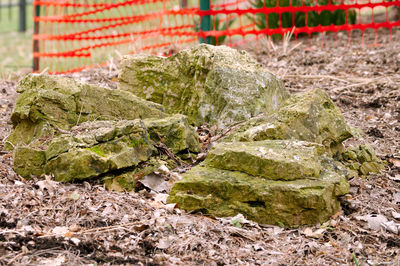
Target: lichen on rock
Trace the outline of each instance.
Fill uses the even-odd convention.
[[[209,166],[220,169],[244,172],[247,174],[273,180],[293,180],[303,178],[319,178],[322,167],[319,161],[318,156],[322,154],[324,150],[323,146],[315,143],[310,143],[299,141],[275,140],[264,140],[266,141],[244,142],[228,142],[220,143],[213,147],[209,153],[204,163]]]
[[[104,88],[92,85],[78,83],[71,78],[55,76],[31,74],[21,80],[18,87],[19,96],[11,118],[14,128],[13,133],[7,138],[8,149],[12,149],[12,146],[25,144],[26,145],[41,138],[50,137],[62,131],[68,130],[72,127],[87,121],[100,120],[116,120],[127,119],[131,120],[139,118],[143,119],[148,118],[164,118],[168,116],[164,111],[163,107],[155,103],[149,102],[137,97],[129,92]]]
[[[352,136],[352,130],[346,123],[340,111],[325,92],[319,89],[314,89],[298,93],[286,100],[276,112],[251,119],[236,130],[229,136],[225,140],[253,141],[271,139],[294,139],[323,144],[327,149],[333,153],[341,149],[341,143]]]
[[[338,159],[343,162],[344,165],[355,172],[355,175],[365,176],[371,173],[378,173],[384,169],[384,163],[376,156],[375,152],[371,146],[367,145],[360,145],[356,146],[351,146],[342,153],[338,155]]]
[[[199,211],[216,216],[232,216],[240,213],[259,223],[284,225],[289,227],[324,222],[340,208],[339,197],[349,192],[349,185],[346,178],[356,173],[363,175],[381,170],[383,165],[369,146],[360,146],[344,149],[342,142],[353,136],[354,130],[347,125],[339,110],[323,90],[313,89],[290,96],[279,80],[256,62],[249,54],[226,47],[200,45],[167,58],[143,55],[129,56],[123,62],[119,77],[120,87],[114,90],[77,82],[66,77],[31,74],[21,80],[18,89],[20,95],[11,118],[14,128],[6,143],[8,149],[13,149],[14,170],[25,178],[47,174],[62,182],[78,180],[97,179],[103,181],[108,189],[127,191],[136,189],[137,182],[144,177],[150,177],[161,166],[171,168],[184,165],[181,159],[193,164],[192,153],[205,153],[200,144],[195,127],[215,125],[225,129],[218,141],[214,141],[211,134],[204,136],[205,142],[211,140],[207,156],[202,163],[196,162],[172,188],[168,201],[187,211]]]
[[[213,215],[218,217],[229,216],[234,216],[240,213],[249,219],[260,223],[282,225],[291,227],[300,225],[322,223],[339,210],[340,204],[336,197],[346,194],[349,188],[347,181],[333,170],[329,165],[325,165],[320,177],[314,180],[308,179],[299,179],[288,181],[269,180],[237,171],[222,170],[204,165],[193,168],[185,174],[182,180],[177,182],[172,189],[168,201],[176,203],[178,207],[183,208],[188,211],[200,211],[205,214]]]
[[[134,55],[126,57],[122,62],[122,67],[119,75],[120,89],[129,91],[143,98],[163,105],[168,113],[179,113],[187,115],[190,123],[200,125],[204,123],[215,124],[222,128],[238,122],[247,120],[261,113],[267,113],[276,110],[281,102],[289,96],[286,90],[278,79],[264,68],[246,52],[237,50],[224,46],[212,46],[203,44],[191,49],[181,51],[177,54],[167,58],[155,56]]]
[[[185,150],[196,153],[200,152],[200,146],[197,134],[194,129],[189,124],[186,116],[178,114],[165,118],[159,119],[147,119],[143,120],[144,123],[152,140],[157,143],[162,142],[174,153],[178,153]]]
[[[18,90],[21,94],[11,117],[14,126],[14,130],[7,140],[10,149],[14,148],[14,169],[20,175],[28,178],[34,175],[51,174],[59,181],[69,181],[96,178],[103,175],[114,175],[114,171],[130,171],[147,161],[155,154],[155,148],[153,144],[162,141],[174,154],[187,150],[198,153],[200,149],[198,138],[194,128],[189,125],[184,115],[167,115],[161,105],[141,99],[126,91],[115,90],[77,83],[72,79],[64,77],[32,74],[21,80]]]

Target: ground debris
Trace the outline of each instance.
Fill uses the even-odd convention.
[[[350,193],[343,198],[343,212],[333,216],[328,225],[288,229],[272,226],[249,224],[239,216],[228,221],[196,214],[186,214],[175,208],[165,208],[165,195],[156,194],[149,196],[144,193],[118,193],[107,191],[95,181],[78,184],[62,184],[44,179],[23,180],[12,169],[12,154],[2,150],[4,143],[0,143],[0,259],[3,264],[32,265],[126,264],[143,265],[173,264],[182,265],[205,264],[215,265],[234,264],[260,265],[264,264],[307,265],[353,264],[355,257],[360,265],[400,264],[400,237],[388,229],[399,223],[400,203],[398,196],[400,188],[400,168],[399,163],[400,131],[400,55],[400,32],[393,30],[391,44],[374,47],[338,47],[332,50],[327,41],[325,49],[317,45],[309,50],[304,43],[291,51],[290,55],[280,56],[279,50],[272,51],[265,48],[254,51],[259,61],[283,79],[288,89],[293,92],[314,88],[325,89],[342,111],[348,123],[367,133],[363,137],[377,152],[377,156],[388,161],[387,169],[382,174],[370,176],[366,179],[355,177],[348,181],[351,185]],[[12,130],[9,118],[16,99],[15,81],[0,81],[0,141],[4,140]],[[100,69],[80,74],[81,79],[95,84],[115,86],[116,70]],[[368,223],[356,218],[372,214],[381,215],[387,218],[386,227],[376,231],[369,227]],[[203,129],[205,146],[218,132],[214,129]],[[55,227],[68,228],[64,234],[55,236],[52,232]],[[303,232],[312,233],[309,237]]]

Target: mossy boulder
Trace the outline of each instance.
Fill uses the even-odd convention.
[[[71,78],[56,76],[30,74],[21,80],[18,87],[19,97],[11,118],[14,125],[14,130],[7,140],[8,148],[14,150],[14,170],[23,177],[29,178],[33,175],[51,174],[59,181],[69,181],[96,178],[100,176],[119,176],[118,180],[122,180],[121,176],[126,176],[125,172],[136,172],[156,154],[154,144],[162,141],[172,153],[179,153],[184,151],[199,152],[200,148],[197,134],[184,115],[167,115],[161,105],[144,100],[126,91],[109,89],[86,84],[77,83]]]
[[[117,170],[132,171],[143,166],[152,156],[157,154],[153,142],[159,141],[158,136],[154,136],[154,141],[148,133],[158,129],[162,129],[167,125],[173,126],[182,134],[169,135],[165,131],[163,135],[166,147],[177,153],[187,149],[194,150],[198,149],[199,145],[194,129],[185,124],[185,117],[179,116],[159,120],[155,119],[143,121],[139,119],[133,120],[84,122],[77,126],[73,127],[67,132],[49,139],[44,139],[26,146],[20,146],[15,149],[14,156],[14,170],[23,177],[29,177],[33,175],[49,174],[54,175],[55,179],[62,182],[93,178],[107,174],[112,175]],[[147,129],[146,124],[149,126],[150,130]],[[171,147],[167,146],[171,143]],[[176,141],[177,145],[172,139]]]
[[[319,177],[322,167],[318,157],[322,154],[324,150],[323,146],[315,143],[310,143],[299,141],[275,140],[265,140],[267,141],[243,142],[227,142],[217,144],[209,153],[205,161],[206,165],[215,168],[243,172],[247,174],[273,180],[292,180],[302,178],[310,178],[314,179]]]
[[[356,175],[365,176],[371,173],[378,173],[384,169],[384,163],[376,156],[375,152],[371,146],[367,145],[359,145],[357,146],[351,146],[344,151],[343,153],[338,156],[338,159],[342,161],[344,165],[345,165],[350,169],[354,171]]]
[[[193,168],[183,175],[183,179],[177,182],[171,190],[168,202],[176,203],[178,207],[190,211],[199,211],[203,213],[219,217],[234,216],[240,213],[247,218],[260,223],[282,225],[289,227],[294,227],[300,225],[322,223],[339,210],[340,204],[338,200],[339,196],[348,193],[349,186],[344,177],[337,173],[334,169],[333,162],[328,161],[323,163],[323,168],[319,178],[311,179],[297,179],[288,181],[280,180],[269,180],[262,177],[250,175],[243,172],[217,169],[204,164]]]
[[[56,181],[66,181],[87,179],[99,176],[103,174],[117,170],[138,166],[142,162],[147,161],[151,156],[154,148],[151,143],[145,127],[141,120],[128,120],[115,122],[110,121],[92,122],[87,122],[73,129],[71,135],[66,134],[54,139],[49,145],[49,150],[57,150],[52,147],[60,147],[60,143],[64,142],[65,138],[70,138],[70,142],[62,148],[66,149],[60,154],[52,153],[52,157],[48,156],[45,168],[45,173],[54,175]],[[57,148],[60,152],[63,149]]]
[[[342,142],[352,136],[352,130],[346,123],[339,110],[324,91],[315,89],[293,95],[282,103],[275,112],[265,114],[255,117],[233,129],[229,135],[221,139],[209,152],[208,156],[202,164],[194,167],[183,175],[183,179],[177,182],[171,190],[169,201],[188,211],[199,211],[216,216],[231,216],[241,213],[248,218],[260,223],[283,225],[290,227],[324,222],[340,208],[338,197],[348,193],[349,185],[345,178],[352,175],[350,170],[333,158],[344,152]]]
[[[74,79],[65,77],[45,75],[30,74],[21,80],[17,89],[20,94],[15,107],[11,116],[11,120],[14,126],[14,130],[7,139],[6,148],[12,149],[12,146],[25,145],[43,138],[48,138],[79,124],[86,121],[103,120],[109,120],[157,118],[164,118],[168,116],[164,111],[163,107],[155,103],[146,101],[126,91],[109,89],[91,85],[77,83]]]
[[[229,141],[237,140],[242,141],[256,141],[270,139],[294,139],[323,144],[330,152],[335,153],[342,148],[341,143],[352,136],[352,130],[346,123],[340,111],[325,92],[319,89],[313,89],[293,95],[283,103],[277,111],[272,114],[268,114],[252,119],[245,123],[224,140]]]
[[[278,79],[264,68],[246,52],[237,50],[224,46],[214,46],[203,44],[192,49],[184,50],[168,58],[148,55],[134,55],[126,57],[122,62],[121,71],[119,75],[120,89],[129,91],[140,97],[163,105],[168,113],[179,113],[187,115],[190,123],[200,125],[204,123],[215,124],[222,128],[241,121],[247,120],[261,113],[268,113],[276,110],[281,102],[290,95]]]

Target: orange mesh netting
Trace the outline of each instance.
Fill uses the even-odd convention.
[[[256,39],[262,36],[272,36],[276,38],[289,32],[296,38],[303,35],[309,36],[317,32],[331,32],[335,37],[338,32],[344,31],[350,34],[351,30],[359,30],[363,35],[366,30],[378,31],[381,27],[390,30],[394,27],[400,26],[399,13],[400,0],[387,1],[379,0],[220,0],[212,1],[209,10],[199,10],[199,0],[136,0],[132,1],[114,0],[53,0],[51,1],[34,1],[35,12],[34,51],[34,71],[40,71],[46,68],[53,73],[58,73],[78,71],[90,66],[103,65],[122,54],[142,52],[165,55],[175,46],[182,46],[198,43],[200,39],[212,44],[223,44],[233,45]],[[209,24],[204,26],[201,20],[208,20]]]

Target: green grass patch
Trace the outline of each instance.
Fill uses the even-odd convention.
[[[5,77],[12,73],[22,69],[31,69],[32,65],[32,31],[25,33],[21,33],[13,32],[0,34],[0,71],[1,77]]]
[[[23,33],[18,33],[19,19],[19,7],[15,6],[11,8],[6,7],[0,8],[0,77],[4,78],[8,77],[12,73],[24,69],[30,70],[32,66],[32,35],[33,21],[32,17],[33,13],[33,9],[32,5],[28,5],[26,11],[27,32]],[[2,5],[10,2],[2,1]],[[14,0],[13,3],[18,3],[18,1]]]
[[[14,31],[18,31],[19,19],[19,8],[18,6],[14,6],[10,8],[6,7],[0,8],[0,34],[9,33]],[[32,29],[33,27],[33,9],[32,5],[27,5],[26,10],[26,17],[27,29]],[[2,4],[8,4],[8,2],[2,1]],[[14,0],[13,3],[18,3],[18,1]]]

